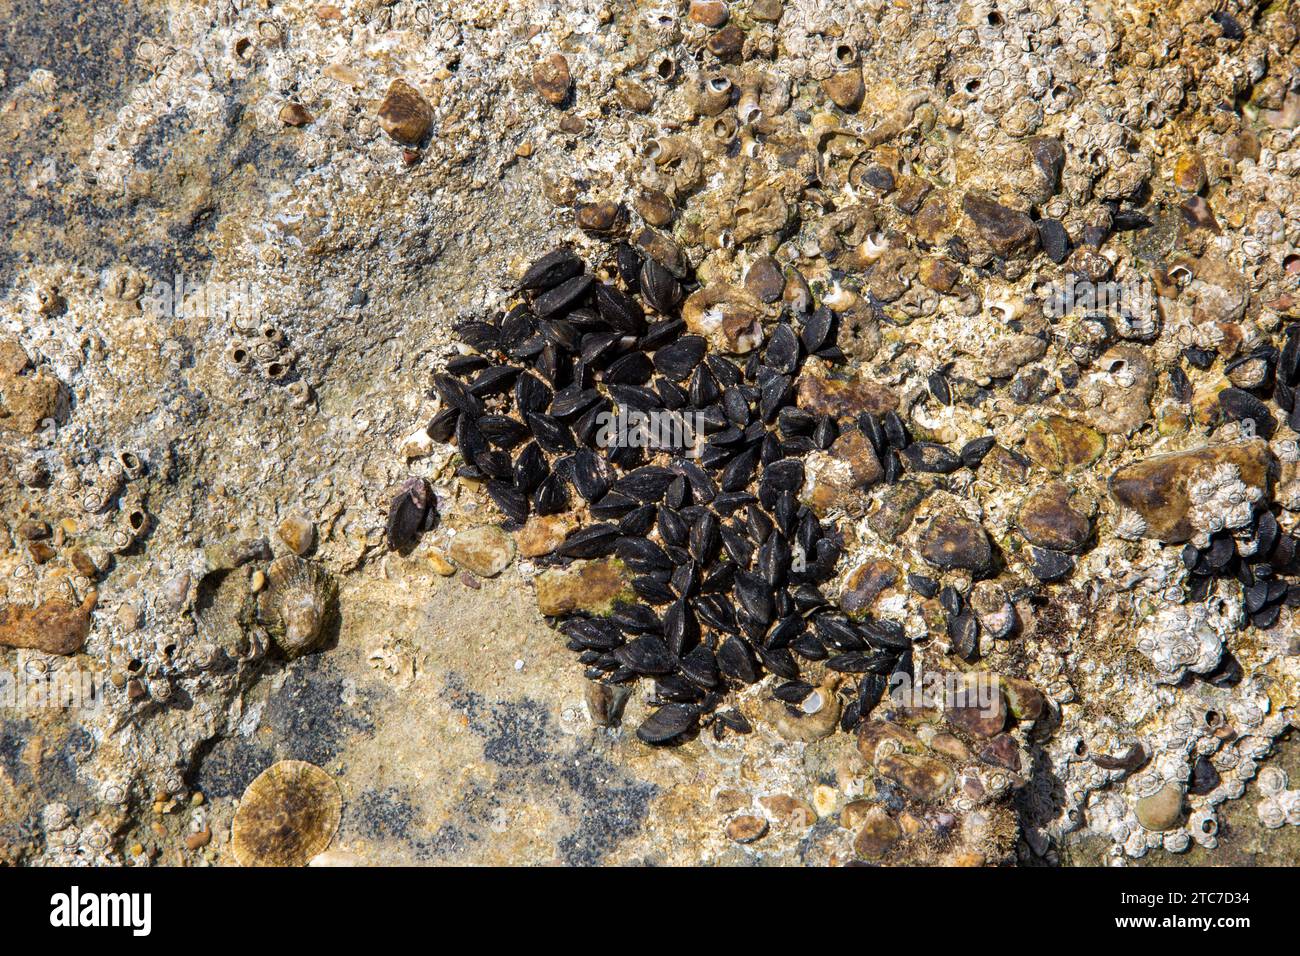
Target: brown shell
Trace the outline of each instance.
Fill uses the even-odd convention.
[[[377,113],[382,128],[392,139],[401,144],[416,146],[425,137],[432,123],[433,114],[430,105],[414,87],[400,79],[396,79],[390,85]]]
[[[317,648],[337,610],[337,586],[328,572],[317,563],[291,554],[272,561],[267,570],[268,586],[258,597],[257,618],[264,625],[277,645],[288,657],[292,658]]]
[[[304,761],[286,760],[273,764],[252,781],[244,793],[232,825],[231,840],[236,859],[241,866],[302,866],[328,847],[338,828],[341,812],[341,794],[334,780],[320,768]]]

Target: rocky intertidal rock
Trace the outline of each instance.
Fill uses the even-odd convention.
[[[1243,482],[1250,487],[1263,489],[1267,486],[1273,458],[1266,442],[1260,439],[1240,443],[1206,447],[1151,457],[1116,470],[1109,480],[1111,493],[1120,504],[1140,515],[1146,523],[1146,534],[1167,543],[1180,543],[1192,537],[1197,531],[1191,513],[1194,504],[1191,486],[1197,479],[1224,465],[1236,466]]]

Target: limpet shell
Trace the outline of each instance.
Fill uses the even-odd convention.
[[[335,781],[320,768],[304,761],[287,760],[271,765],[249,784],[242,797],[232,824],[231,841],[236,860],[243,866],[302,866],[327,848],[335,835],[341,818],[341,795]]]
[[[317,647],[337,609],[337,586],[327,571],[317,563],[291,554],[271,563],[267,570],[267,587],[258,595],[257,614],[259,621],[267,627],[274,642],[291,659]]]

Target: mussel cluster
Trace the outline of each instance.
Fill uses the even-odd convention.
[[[1231,527],[1221,527],[1203,541],[1186,543],[1181,556],[1188,572],[1187,595],[1191,602],[1203,601],[1209,594],[1215,578],[1234,579],[1240,582],[1246,622],[1265,630],[1279,622],[1283,606],[1300,608],[1300,540],[1282,529],[1267,499],[1250,506],[1248,522]],[[1278,429],[1278,414],[1292,431],[1300,431],[1300,324],[1287,326],[1282,349],[1268,343],[1228,364],[1226,372],[1249,363],[1261,363],[1266,370],[1253,390],[1228,387],[1217,394],[1223,418],[1240,423],[1247,434],[1270,440]],[[1197,368],[1202,364],[1189,348],[1183,356]],[[1279,415],[1261,396],[1271,397]],[[1190,390],[1183,388],[1182,392],[1190,401]]]
[[[794,711],[814,688],[801,679],[801,662],[816,661],[845,674],[842,726],[850,729],[878,703],[892,672],[911,669],[911,645],[899,624],[871,619],[853,621],[833,609],[819,587],[832,578],[844,544],[836,528],[824,524],[798,497],[805,480],[803,455],[831,447],[842,426],[796,405],[794,382],[807,355],[840,362],[835,315],[825,308],[810,313],[795,324],[785,315],[774,325],[763,347],[738,360],[710,349],[704,337],[689,333],[679,311],[691,282],[626,245],[618,246],[604,282],[570,249],[554,249],[531,266],[520,281],[520,302],[496,317],[461,322],[457,332],[471,351],[452,359],[434,384],[445,405],[429,426],[434,440],[455,441],[462,459],[458,475],[482,482],[511,527],[534,516],[580,511],[583,521],[543,562],[557,564],[614,556],[631,572],[635,600],[616,602],[608,616],[576,614],[555,621],[593,680],[617,685],[652,678],[655,708],[636,733],[649,744],[676,743],[710,724],[715,735],[751,729],[739,711],[718,709],[730,688],[753,684],[770,672],[784,681],[773,692]],[[601,424],[629,413],[691,412],[704,433],[688,448],[609,440]],[[883,443],[881,421],[845,422]]]

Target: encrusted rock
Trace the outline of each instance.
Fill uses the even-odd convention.
[[[965,516],[946,512],[936,515],[922,532],[919,539],[921,554],[929,563],[944,570],[961,569],[978,574],[989,569],[992,559],[992,548],[988,535],[979,523]]]
[[[11,604],[0,608],[0,646],[37,650],[47,654],[70,655],[80,650],[90,632],[91,616],[97,601],[97,595],[92,591],[79,606],[58,598],[48,600],[35,607]]]
[[[883,490],[878,496],[878,506],[868,518],[868,526],[887,543],[894,543],[911,524],[920,505],[932,489],[917,481],[904,480]]]
[[[867,502],[861,490],[882,478],[883,469],[870,442],[862,432],[854,428],[837,438],[828,452],[814,452],[808,455],[804,463],[805,480],[799,498],[821,516],[836,508],[853,515],[863,515]]]
[[[1026,430],[1024,453],[1035,463],[1056,474],[1068,473],[1091,464],[1099,458],[1105,449],[1105,438],[1094,429],[1085,424],[1057,415],[1049,415],[1032,423]]]
[[[554,53],[536,62],[532,74],[534,86],[546,101],[554,106],[562,106],[569,95],[572,79],[567,59],[561,53]]]
[[[868,613],[872,606],[883,591],[895,584],[899,579],[900,573],[896,565],[884,559],[873,559],[865,562],[852,570],[845,579],[845,589],[840,598],[840,607],[849,616],[858,616]]]
[[[1022,503],[1017,516],[1017,524],[1021,532],[1030,543],[1042,547],[1069,553],[1080,551],[1092,533],[1090,520],[1071,506],[1071,491],[1063,482],[1051,482],[1032,491]]]
[[[697,291],[687,298],[682,308],[682,316],[689,331],[705,337],[714,348],[727,352],[744,354],[756,348],[763,340],[760,305],[745,289],[724,284],[713,284]]]
[[[954,775],[947,765],[936,758],[920,755],[898,753],[886,755],[877,762],[877,767],[883,775],[901,786],[918,799],[932,802],[941,799],[952,787]]]
[[[902,832],[897,822],[893,820],[883,808],[876,806],[867,811],[861,826],[854,841],[854,848],[858,855],[868,860],[878,860],[885,856],[902,837]]]
[[[550,553],[563,542],[569,533],[578,527],[577,517],[567,514],[535,515],[529,518],[522,529],[517,533],[516,542],[520,555],[524,557],[537,557]]]
[[[746,844],[754,842],[762,838],[768,832],[768,823],[763,817],[749,814],[733,817],[727,824],[726,831],[727,837],[737,843]]]
[[[68,394],[61,382],[45,368],[25,372],[30,362],[21,346],[14,339],[5,339],[3,343],[10,358],[0,370],[0,428],[24,434],[34,434],[46,420],[61,420],[66,416],[69,400]]]
[[[534,583],[540,613],[547,616],[556,616],[582,611],[598,614],[607,614],[616,600],[632,598],[631,579],[621,562],[613,559],[576,562],[566,569],[549,569],[536,576]]]
[[[977,672],[966,675],[945,701],[945,717],[954,728],[978,737],[993,737],[1005,728],[1007,717],[1007,707],[1000,684],[994,675],[983,672]]]
[[[968,193],[963,200],[962,207],[980,235],[998,255],[1008,258],[1024,257],[1032,253],[1038,246],[1038,233],[1032,220],[1025,214],[1004,206],[992,199],[977,193]]]
[[[460,566],[481,577],[490,578],[499,574],[512,562],[514,545],[507,534],[497,527],[488,525],[461,530],[453,539],[450,548],[450,556]]]
[[[782,738],[793,741],[810,742],[825,738],[835,732],[841,715],[840,701],[833,686],[815,687],[802,702],[794,706],[795,714],[782,702],[771,698],[764,699],[760,704],[760,712],[764,720],[771,724]]]
[[[1188,516],[1192,504],[1188,486],[1197,476],[1222,465],[1233,465],[1239,470],[1240,478],[1246,485],[1259,488],[1266,486],[1273,457],[1266,443],[1261,438],[1238,443],[1204,447],[1189,451],[1155,456],[1120,468],[1110,478],[1110,491],[1117,502],[1140,515],[1146,522],[1146,535],[1167,543],[1181,543],[1192,537],[1196,530]]]
[[[796,382],[798,405],[814,414],[853,419],[864,413],[881,415],[898,407],[898,396],[891,388],[868,379],[861,374],[845,379],[833,378],[810,362]]]
[[[429,131],[433,116],[431,107],[418,90],[402,79],[395,79],[390,85],[377,113],[382,128],[392,139],[401,144],[411,146],[419,145]]]

